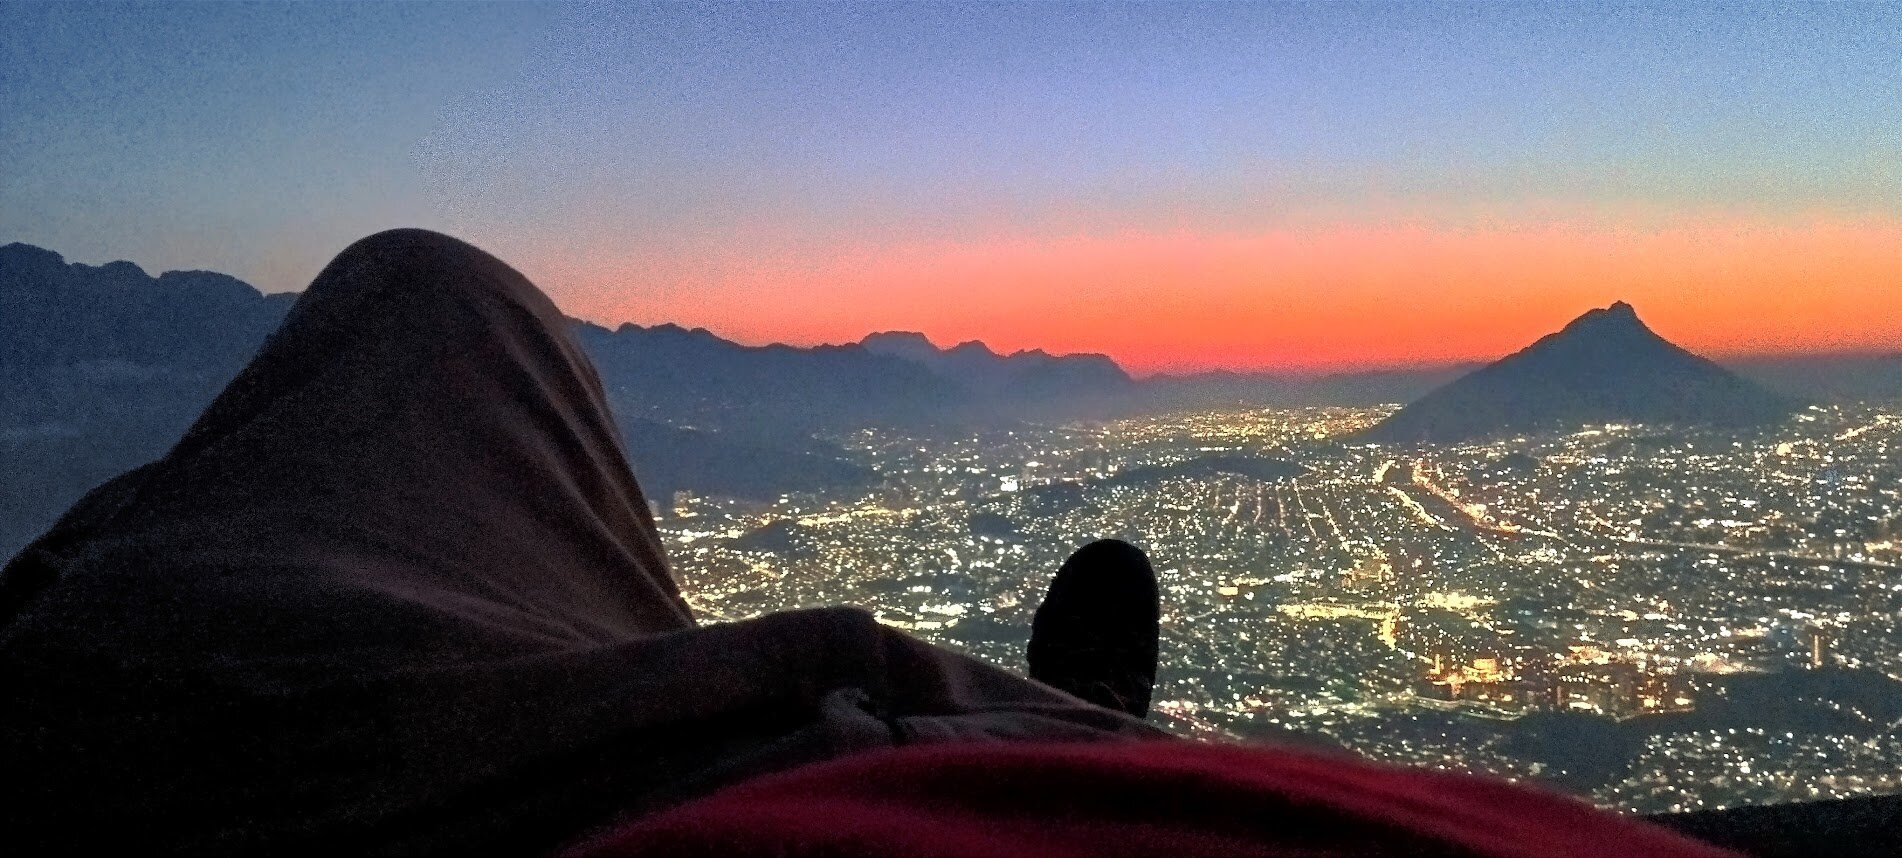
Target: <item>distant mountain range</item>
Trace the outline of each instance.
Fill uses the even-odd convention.
[[[1413,401],[1364,434],[1366,440],[1381,442],[1448,442],[1610,423],[1757,425],[1784,419],[1803,406],[1799,399],[1776,393],[1667,341],[1645,326],[1629,303],[1617,302],[1606,308],[1593,310],[1526,348],[1454,380]]]
[[[919,332],[884,332],[867,335],[858,345],[872,353],[901,359],[917,364],[971,396],[989,411],[984,416],[1023,419],[1069,418],[1092,415],[1107,416],[1127,409],[1138,385],[1109,357],[1099,354],[1051,355],[1041,350],[1020,351],[1007,355],[999,355],[980,341],[968,341],[943,350]]]
[[[747,346],[725,340],[705,330],[666,324],[650,327],[624,324],[612,330],[588,322],[575,322],[576,337],[596,365],[617,415],[750,436],[773,436],[843,430],[870,424],[909,424],[935,421],[963,403],[962,391],[914,362],[876,354],[856,345],[799,348],[782,345]]]
[[[956,432],[1019,421],[1095,418],[1183,409],[1279,405],[1369,405],[1412,401],[1472,370],[1472,366],[1315,375],[1224,373],[1134,379],[1103,355],[999,354],[978,341],[941,348],[919,333],[883,331],[851,344],[812,347],[748,346],[675,325],[605,327],[576,320],[575,334],[598,367],[637,473],[651,496],[665,504],[676,489],[755,499],[869,482],[877,477],[820,437],[870,426],[890,426],[917,432]],[[0,540],[0,555],[9,555],[87,489],[113,475],[162,454],[282,320],[296,295],[267,295],[228,275],[199,271],[150,275],[129,261],[92,266],[67,262],[54,251],[12,243],[0,248]],[[1874,357],[1766,360],[1739,365],[1744,372],[1769,384],[1846,398],[1902,398],[1902,355]]]
[[[876,425],[947,431],[1016,418],[1052,419],[1106,413],[1125,402],[1134,382],[1104,356],[997,355],[977,342],[941,351],[916,334],[899,348],[900,335],[867,338],[868,343],[808,348],[739,345],[702,330],[669,325],[604,327],[576,320],[574,334],[595,363],[621,426],[630,458],[649,496],[666,506],[676,489],[765,501],[786,493],[869,483],[877,475],[845,460],[841,449],[814,436]],[[0,499],[0,554],[9,556],[89,488],[114,475],[163,454],[283,319],[296,295],[266,295],[237,279],[210,272],[170,272],[154,277],[129,261],[89,267],[28,244],[0,246]]]

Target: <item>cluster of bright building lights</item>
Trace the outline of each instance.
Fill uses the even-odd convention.
[[[837,440],[881,477],[871,488],[758,503],[681,495],[661,522],[688,601],[710,622],[823,603],[864,605],[886,622],[1013,669],[1048,576],[1078,544],[1114,536],[1144,545],[1158,569],[1166,605],[1157,719],[1184,734],[1327,743],[1382,759],[1550,780],[1614,806],[1661,811],[1896,790],[1899,749],[1885,738],[1898,714],[1816,699],[1816,728],[1776,730],[1749,724],[1732,695],[1821,671],[1848,683],[1902,682],[1902,408],[1815,408],[1780,426],[1744,432],[1623,426],[1454,446],[1378,447],[1351,440],[1387,409],[1302,409],[1182,414],[1091,425],[1032,427],[943,440],[870,430]],[[1629,765],[1598,773],[1539,746],[1543,724],[1580,717],[1647,732]],[[1171,469],[1207,457],[1274,459],[1299,465],[1299,475],[1277,479]]]

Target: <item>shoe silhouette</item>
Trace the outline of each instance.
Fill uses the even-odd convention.
[[[1082,547],[1070,556],[1056,574],[1034,617],[1026,655],[1031,678],[1084,700],[1140,718],[1146,716],[1151,701],[1157,667],[1160,602],[1155,575],[1144,552],[1120,540],[1101,540]]]

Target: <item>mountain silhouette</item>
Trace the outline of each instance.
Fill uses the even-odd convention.
[[[1621,301],[1589,312],[1523,350],[1474,371],[1424,395],[1364,433],[1363,440],[1382,442],[1453,442],[1522,433],[1563,430],[1596,424],[1630,422],[1662,424],[1756,425],[1780,420],[1802,407],[1799,401],[1770,391],[1663,339],[1645,325],[1630,305]]]
[[[45,366],[111,362],[188,369],[220,368],[246,359],[267,334],[276,328],[296,296],[291,294],[263,295],[249,285],[227,275],[200,271],[171,271],[154,278],[133,263],[121,261],[99,266],[66,263],[58,253],[16,242],[0,248],[0,318],[4,318],[7,336],[0,339],[0,364],[8,367],[5,384],[19,381],[20,370]]]
[[[982,342],[970,341],[942,350],[921,333],[892,331],[869,334],[857,344],[869,352],[901,359],[918,365],[972,397],[976,405],[1025,419],[1106,414],[1126,405],[1137,383],[1109,357],[1099,354],[1053,355],[1041,350],[1020,351],[1007,355],[998,354]]]
[[[874,353],[857,345],[802,348],[784,345],[748,346],[726,340],[703,329],[667,324],[645,327],[626,323],[612,330],[591,323],[576,322],[576,337],[597,367],[612,406],[620,416],[684,424],[747,437],[754,442],[876,425],[908,426],[935,425],[952,419],[970,406],[968,393],[909,360]]]
[[[280,323],[298,296],[291,293],[268,295],[235,278],[211,272],[167,272],[155,277],[129,261],[95,266],[67,262],[56,252],[23,244],[0,246],[0,463],[0,560],[11,556],[92,486],[164,454]],[[961,392],[912,363],[851,346],[810,349],[741,346],[702,331],[669,325],[613,331],[577,321],[577,336],[598,366],[634,467],[651,499],[665,506],[676,489],[759,501],[790,493],[869,483],[875,474],[843,460],[842,449],[811,437],[817,431],[879,421],[925,421],[964,404]]]
[[[576,319],[573,333],[597,368],[636,472],[652,498],[665,506],[675,490],[755,500],[869,483],[876,474],[844,460],[844,450],[818,437],[871,426],[946,432],[1027,420],[1110,415],[1130,405],[1135,384],[1111,359],[1100,355],[1053,356],[1037,350],[1002,356],[976,341],[941,350],[918,334],[873,335],[861,343],[810,347],[741,345],[699,328],[624,324],[612,329]],[[131,261],[94,266],[68,262],[55,251],[17,243],[0,247],[0,462],[0,556],[9,556],[87,490],[112,476],[162,455],[277,327],[297,298],[295,293],[265,294],[235,277],[207,271],[173,271],[153,276]]]
[[[812,347],[747,346],[677,325],[607,327],[575,320],[575,336],[595,362],[637,473],[662,505],[675,489],[755,500],[870,482],[877,474],[845,461],[843,449],[821,438],[871,425],[944,433],[1020,422],[1210,408],[1316,405],[1368,405],[1414,398],[1453,377],[1454,367],[1309,377],[1268,373],[1217,373],[1132,380],[1110,357],[1025,351],[1003,355],[976,341],[942,349],[919,333],[884,332],[850,344]],[[204,271],[170,271],[154,277],[130,261],[94,266],[67,262],[59,253],[25,244],[0,245],[0,497],[0,556],[8,556],[93,485],[163,454],[283,319],[297,295],[263,293],[235,277]],[[1612,420],[1751,422],[1784,414],[1796,406],[1656,338],[1621,304],[1585,317],[1522,353],[1425,395],[1369,435],[1390,440],[1473,436],[1537,426]],[[1758,368],[1765,379],[1867,399],[1902,390],[1902,362],[1893,356],[1782,358]]]

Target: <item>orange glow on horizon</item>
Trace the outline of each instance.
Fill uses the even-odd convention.
[[[1326,371],[1492,359],[1518,349],[1588,309],[1626,299],[1659,334],[1706,355],[1902,349],[1902,220],[1699,218],[1648,228],[1569,224],[1467,228],[1345,225],[1223,233],[1180,231],[859,247],[798,254],[704,258],[677,265],[613,258],[563,270],[525,266],[573,315],[608,322],[680,322],[747,343],[847,342],[877,330],[920,330],[942,346],[978,338],[997,351],[1105,352],[1135,374],[1212,369]]]

